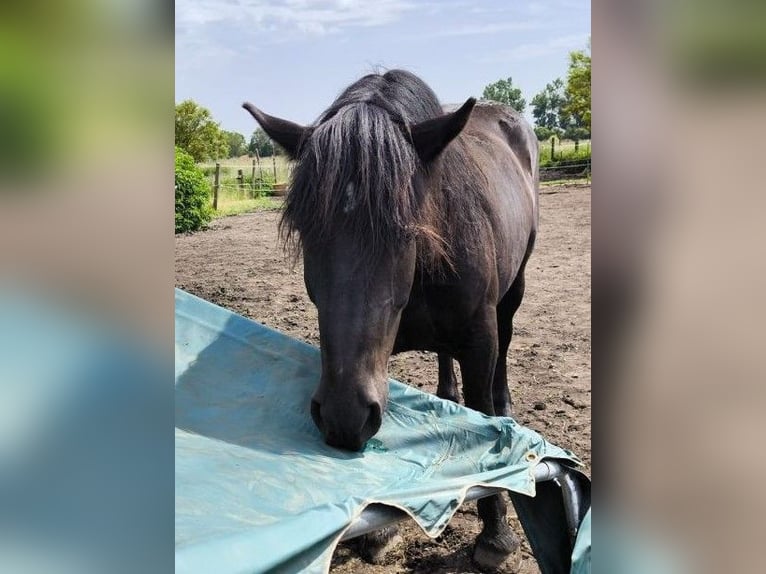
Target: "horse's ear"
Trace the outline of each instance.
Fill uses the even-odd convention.
[[[312,129],[295,123],[266,114],[249,102],[245,102],[242,106],[245,109],[254,117],[264,130],[268,136],[285,149],[291,159],[295,159],[299,156],[300,149],[303,143],[311,134]]]
[[[411,126],[412,142],[420,158],[424,163],[428,163],[437,157],[460,132],[466,124],[476,102],[476,98],[469,98],[458,110]]]

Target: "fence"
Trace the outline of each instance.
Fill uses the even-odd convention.
[[[591,140],[574,141],[568,140],[559,140],[554,137],[549,140],[540,141],[539,144],[541,155],[548,155],[548,150],[550,150],[550,157],[554,159],[557,150],[561,156],[573,152],[576,154],[580,153],[590,155],[591,149]]]
[[[591,172],[591,140],[577,141],[560,141],[552,137],[548,142],[540,142],[540,181],[584,177],[589,177]]]
[[[274,156],[263,158],[257,156],[252,158],[246,157],[229,159],[226,163],[202,164],[200,166],[211,181],[213,192],[213,209],[218,210],[220,199],[224,198],[229,202],[253,199],[267,195],[279,194],[285,187],[290,175],[290,165],[283,156]]]
[[[591,160],[575,163],[565,163],[549,166],[539,168],[540,174],[539,178],[541,182],[565,179],[590,178],[591,170]]]
[[[257,157],[234,158],[220,162],[199,165],[210,179],[213,190],[213,207],[217,210],[221,199],[228,203],[258,198],[267,195],[280,195],[290,178],[291,164],[285,156]],[[553,140],[540,143],[540,180],[545,181],[589,176],[591,169],[591,140],[578,142]]]

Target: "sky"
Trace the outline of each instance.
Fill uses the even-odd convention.
[[[249,136],[257,126],[240,104],[249,100],[265,112],[303,124],[312,123],[346,86],[367,73],[401,67],[418,75],[433,89],[442,103],[461,103],[471,96],[480,97],[485,85],[510,76],[527,101],[526,115],[531,118],[530,99],[554,79],[566,76],[569,51],[586,48],[590,32],[590,0],[421,0],[176,0],[175,102],[191,99],[210,110],[223,129]]]

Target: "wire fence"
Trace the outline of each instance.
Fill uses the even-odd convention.
[[[255,157],[232,158],[224,162],[201,164],[203,171],[210,181],[213,192],[213,206],[216,210],[221,199],[227,203],[258,198],[267,195],[282,195],[290,179],[292,165],[285,156]],[[587,140],[578,142],[553,140],[540,143],[540,181],[546,181],[575,178],[590,177],[591,169],[591,141]]]
[[[568,163],[569,162],[553,165],[539,167],[539,174],[540,181],[547,181],[563,179],[590,178],[591,172],[591,161],[589,157],[586,161],[579,161]]]
[[[232,203],[239,201],[256,199],[268,195],[280,195],[284,191],[289,180],[291,166],[283,156],[274,156],[263,158],[257,156],[252,158],[246,157],[230,159],[226,162],[217,162],[213,164],[200,164],[201,169],[210,180],[213,191],[213,209],[218,210],[219,202]]]
[[[561,179],[590,177],[591,169],[591,140],[575,141],[562,141],[555,138],[540,142],[540,165],[539,169],[541,181],[547,181]]]

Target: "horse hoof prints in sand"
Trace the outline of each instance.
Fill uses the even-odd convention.
[[[322,374],[311,404],[311,415],[329,445],[358,451],[378,431],[387,400],[387,363],[391,354],[409,350],[430,350],[439,354],[438,396],[456,401],[458,397],[452,359],[459,362],[466,406],[487,414],[511,415],[511,402],[507,383],[506,356],[512,334],[512,320],[524,294],[524,269],[533,246],[537,225],[537,140],[529,124],[512,108],[469,100],[455,110],[444,111],[432,90],[420,79],[407,71],[393,70],[381,75],[366,75],[347,88],[312,126],[303,126],[265,114],[250,103],[243,104],[273,140],[280,144],[296,163],[280,226],[290,247],[302,251],[307,293],[318,309]],[[483,568],[497,567],[519,544],[507,522],[505,497],[500,494],[477,501],[483,529],[476,542],[473,559]]]

